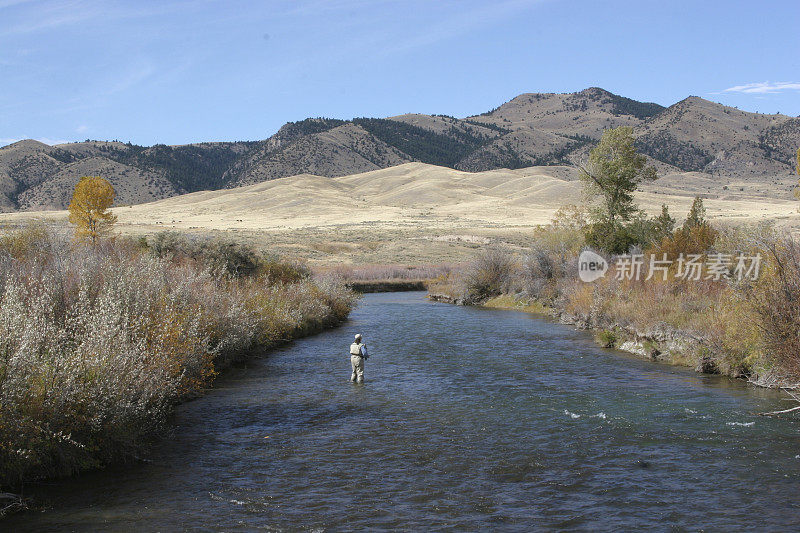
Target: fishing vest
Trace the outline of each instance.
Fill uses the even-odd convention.
[[[352,343],[350,347],[350,354],[356,356],[362,356],[361,349],[362,344],[356,343]]]

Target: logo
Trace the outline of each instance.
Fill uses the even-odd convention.
[[[646,281],[656,278],[665,281],[669,278],[697,281],[708,280],[721,282],[733,280],[757,280],[760,272],[762,260],[760,253],[750,257],[741,253],[736,255],[719,253],[703,254],[688,254],[680,253],[676,259],[670,259],[666,253],[662,253],[659,259],[654,253],[647,256],[641,253],[614,256],[614,279],[621,281],[627,280]],[[584,250],[580,255],[578,261],[578,277],[585,282],[592,282],[604,277],[609,268],[609,263],[600,255],[590,250]]]
[[[592,282],[604,276],[608,269],[608,262],[600,255],[590,250],[584,250],[580,255],[578,261],[578,270],[579,278],[585,282]]]

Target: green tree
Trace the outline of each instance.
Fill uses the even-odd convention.
[[[662,204],[662,209],[661,214],[653,219],[654,226],[653,229],[654,234],[653,237],[653,241],[657,242],[673,233],[676,223],[676,219],[670,215],[668,208],[666,204]]]
[[[631,240],[624,249],[626,250],[632,245],[639,245],[643,247],[656,241],[656,219],[647,217],[646,213],[640,211],[631,217],[630,221],[625,225],[624,234]]]
[[[662,203],[662,211],[658,216],[651,218],[647,217],[644,211],[637,212],[624,227],[624,234],[631,239],[630,244],[646,247],[656,246],[665,238],[670,237],[673,233],[675,227],[676,221],[670,214],[666,205]]]
[[[705,226],[707,224],[706,217],[706,212],[702,198],[696,195],[686,220],[683,225],[683,229],[687,231],[693,228]]]
[[[646,166],[646,157],[637,153],[634,146],[633,131],[631,127],[619,127],[605,131],[598,145],[590,153],[588,164],[580,167],[580,176],[584,184],[584,191],[595,206],[591,211],[592,222],[587,231],[587,243],[612,253],[624,253],[636,240],[636,236],[627,223],[640,212],[634,201],[633,194],[641,182],[657,179],[655,167]]]
[[[69,221],[76,225],[76,240],[89,241],[94,245],[101,237],[110,233],[113,226],[117,219],[108,209],[112,206],[115,194],[114,188],[108,181],[101,177],[81,177],[75,188],[69,207]]]
[[[670,259],[675,260],[681,254],[701,254],[706,252],[713,246],[719,234],[706,219],[706,213],[702,198],[698,196],[694,201],[683,226],[672,233],[664,236],[656,249],[656,256],[666,253]]]

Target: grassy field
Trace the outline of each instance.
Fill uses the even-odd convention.
[[[548,223],[561,205],[581,202],[581,186],[574,169],[567,167],[539,167],[471,173],[419,163],[410,163],[386,169],[337,178],[301,175],[234,189],[199,192],[141,205],[116,207],[117,231],[125,235],[148,235],[169,229],[199,236],[224,236],[289,257],[303,259],[314,265],[355,264],[411,265],[460,263],[471,259],[476,251],[490,245],[521,251],[533,244],[532,234],[537,226]],[[800,216],[791,191],[794,179],[742,181],[697,173],[666,174],[637,193],[637,202],[648,214],[658,213],[663,202],[675,213],[686,213],[695,195],[703,195],[709,219],[720,225],[773,219],[781,228],[800,229]],[[66,224],[66,211],[2,213],[0,224],[18,224],[33,218],[57,225]]]

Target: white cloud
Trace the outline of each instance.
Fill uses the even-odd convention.
[[[2,9],[10,7],[21,4],[30,2],[32,0],[0,0],[0,9]]]
[[[14,23],[7,23],[6,27],[0,27],[0,37],[48,31],[64,27],[73,27],[77,25],[84,25],[89,21],[99,21],[106,24],[112,21],[139,18],[156,18],[161,15],[173,12],[184,12],[197,6],[198,2],[187,1],[156,3],[149,5],[143,2],[113,3],[94,0],[54,0],[35,2],[28,0],[0,0],[0,9],[23,5]]]
[[[86,125],[81,125],[76,128],[76,133],[83,133],[87,131],[88,131],[89,127]]]
[[[149,77],[154,74],[156,70],[154,66],[145,60],[141,60],[129,66],[128,66],[124,72],[117,75],[117,81],[110,86],[105,92],[106,95],[114,94],[125,91],[145,80]]]
[[[428,46],[444,40],[459,36],[481,27],[489,23],[501,21],[535,5],[542,3],[542,0],[507,0],[503,2],[498,2],[472,9],[463,9],[450,18],[440,21],[428,28],[422,29],[409,38],[396,42],[393,47],[388,48],[387,52],[399,52],[411,49]]]
[[[63,1],[45,2],[37,6],[35,10],[26,10],[15,24],[4,28],[0,36],[14,35],[31,33],[80,23],[98,16],[100,12],[84,2],[71,0]]]
[[[758,94],[777,93],[783,91],[800,91],[800,82],[769,82],[767,81],[735,86],[726,89],[722,92],[733,92],[751,94]]]

